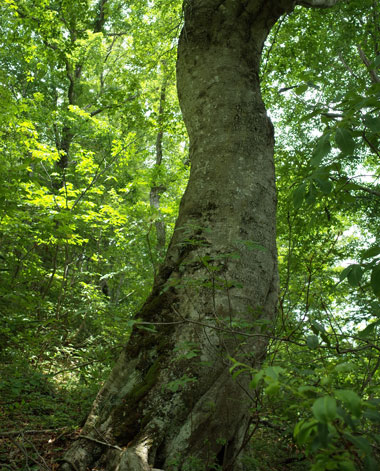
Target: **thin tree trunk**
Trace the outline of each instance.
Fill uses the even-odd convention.
[[[293,1],[258,0],[244,1],[195,0],[184,3],[185,23],[179,42],[177,69],[178,93],[190,140],[191,173],[188,186],[181,202],[178,220],[164,263],[157,277],[151,294],[137,317],[141,322],[152,323],[155,332],[135,328],[110,377],[99,393],[80,438],[64,456],[63,470],[146,471],[152,467],[167,470],[209,470],[215,462],[230,471],[239,469],[238,458],[249,432],[250,393],[247,378],[242,375],[233,380],[229,370],[231,357],[257,367],[265,356],[266,340],[258,326],[274,322],[278,293],[275,217],[276,199],[273,154],[273,129],[261,98],[258,74],[262,46],[271,26],[285,10],[284,3],[291,9]]]
[[[163,147],[162,143],[164,134],[163,127],[166,96],[166,92],[168,77],[168,71],[165,63],[163,60],[162,65],[163,76],[161,88],[157,124],[158,130],[156,140],[156,158],[155,167],[158,173],[163,157]],[[166,228],[163,220],[158,219],[155,221],[155,225],[157,244],[157,251],[160,259],[163,257],[165,248],[166,236]],[[159,216],[161,216],[160,203],[161,195],[166,189],[163,185],[159,185],[154,181],[153,181],[150,193],[150,205],[152,209],[156,210]]]

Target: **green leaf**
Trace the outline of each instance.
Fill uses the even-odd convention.
[[[306,338],[306,342],[307,346],[311,349],[315,349],[318,348],[319,344],[319,341],[318,336],[314,335],[310,335]]]
[[[273,367],[268,367],[264,369],[264,372],[266,376],[270,378],[274,381],[277,381],[279,377],[280,374],[284,372],[284,370],[282,367],[278,366],[271,366]]]
[[[317,335],[321,334],[320,335],[323,341],[329,345],[330,345],[330,341],[327,334],[326,333],[324,326],[316,321],[311,321],[311,330]]]
[[[144,330],[153,333],[157,333],[157,330],[155,326],[153,325],[143,325],[136,322],[135,325],[137,329]]]
[[[336,400],[329,396],[324,396],[326,397],[319,398],[315,401],[312,407],[312,411],[315,418],[322,423],[326,423],[333,420],[337,417],[337,409]]]
[[[293,191],[293,202],[295,209],[299,209],[301,206],[305,197],[306,191],[306,183],[303,183]]]
[[[335,136],[335,141],[338,147],[342,152],[342,153],[346,155],[351,154],[354,152],[355,148],[355,143],[353,139],[350,131],[344,128],[337,128]]]
[[[305,444],[308,440],[311,434],[314,434],[317,428],[318,422],[313,419],[309,419],[311,420],[302,420],[296,424],[296,425],[294,429],[294,436],[298,444],[301,445]]]
[[[380,264],[378,264],[372,269],[371,278],[371,286],[374,293],[377,297],[380,297]]]
[[[331,193],[333,186],[330,180],[326,179],[318,178],[319,177],[314,177],[314,179],[317,185],[320,189],[322,193],[327,195],[327,194]]]
[[[319,391],[319,389],[313,386],[303,385],[299,387],[297,391],[301,394],[307,397],[315,397]]]
[[[366,455],[370,455],[372,450],[371,445],[367,439],[363,437],[359,436],[354,436],[348,433],[345,433],[344,436],[353,444],[359,449],[363,451]]]
[[[305,198],[306,202],[310,204],[314,203],[318,194],[317,190],[314,184],[312,182],[309,186],[309,190]]]
[[[363,417],[373,422],[380,424],[380,414],[378,411],[370,409],[368,409],[368,410],[364,412]]]
[[[366,326],[364,330],[360,331],[358,334],[359,337],[365,339],[363,338],[368,338],[373,332],[376,327],[380,325],[380,320],[377,321],[372,323]]]
[[[378,465],[379,464],[377,460],[372,456],[366,456],[364,462],[364,469],[367,471],[378,471],[379,468]]]
[[[325,329],[323,325],[318,322],[314,320],[312,320],[311,323],[311,328],[314,333],[317,334],[320,332],[323,333],[325,332]]]
[[[376,55],[378,56],[376,57],[371,65],[372,69],[374,69],[378,67],[380,67],[380,55]]]
[[[336,397],[343,402],[343,403],[350,412],[356,417],[360,417],[361,413],[361,400],[360,398],[354,391],[350,390],[336,390],[335,393]]]
[[[253,377],[253,378],[250,383],[250,387],[254,389],[257,387],[261,379],[263,378],[264,374],[264,370],[260,370],[260,371],[256,373]]]
[[[377,246],[373,246],[363,252],[361,256],[362,259],[365,259],[374,257],[380,254],[380,246],[376,245]]]
[[[361,266],[357,264],[355,264],[350,266],[351,268],[347,275],[347,279],[350,285],[353,286],[359,286],[363,274],[363,270]]]
[[[351,461],[343,461],[339,463],[339,470],[342,471],[357,471],[356,465]]]
[[[276,382],[272,382],[274,383],[269,384],[264,390],[266,394],[272,396],[276,394],[277,394],[280,389],[280,383]]]
[[[303,122],[309,121],[312,118],[320,114],[323,111],[320,109],[315,109],[314,111],[307,114],[300,119],[301,124]]]
[[[302,94],[308,89],[308,85],[307,84],[303,84],[299,86],[295,89],[295,93],[298,95],[301,95]]]
[[[339,277],[340,281],[343,281],[348,275],[352,268],[352,265],[349,265],[349,266],[342,270],[342,272],[341,272]]]
[[[335,366],[334,370],[339,373],[346,373],[352,371],[353,366],[352,363],[347,362],[343,362]]]
[[[376,133],[380,133],[380,118],[378,117],[374,117],[369,114],[367,114],[364,118],[364,122],[367,127],[373,132]]]
[[[312,156],[311,163],[314,166],[318,166],[326,155],[328,155],[331,149],[330,139],[330,135],[329,134],[325,134],[320,137],[317,144]]]

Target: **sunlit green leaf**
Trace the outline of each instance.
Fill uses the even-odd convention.
[[[328,155],[331,149],[330,138],[329,134],[325,134],[319,138],[316,146],[312,156],[311,163],[312,165],[317,166],[319,165],[324,157]]]
[[[295,89],[295,93],[298,95],[302,95],[308,88],[308,85],[307,84],[303,84],[299,86]]]
[[[363,260],[364,259],[371,258],[376,256],[380,254],[380,246],[376,245],[372,247],[363,252],[361,256]]]

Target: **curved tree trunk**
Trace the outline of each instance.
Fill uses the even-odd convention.
[[[248,432],[250,399],[247,379],[241,374],[235,381],[229,373],[230,357],[258,367],[265,356],[266,340],[259,332],[264,322],[272,323],[276,312],[278,280],[276,259],[275,226],[276,199],[273,154],[273,129],[261,99],[258,74],[262,46],[271,26],[285,10],[284,4],[290,8],[294,2],[278,0],[191,0],[184,3],[185,23],[179,42],[177,69],[179,98],[190,139],[191,176],[182,200],[176,228],[163,265],[151,294],[137,317],[140,322],[154,323],[155,332],[135,328],[110,377],[98,395],[80,438],[65,455],[63,470],[101,469],[108,471],[146,471],[152,467],[168,470],[209,470],[214,462],[222,465],[224,470],[238,470],[238,458]]]

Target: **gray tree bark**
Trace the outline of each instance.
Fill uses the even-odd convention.
[[[150,296],[136,318],[155,327],[155,332],[135,328],[110,377],[97,396],[80,438],[65,454],[63,470],[146,471],[153,468],[167,470],[208,470],[216,462],[224,470],[235,471],[240,469],[239,460],[249,429],[250,390],[243,374],[234,380],[229,371],[230,357],[257,367],[265,357],[266,341],[258,326],[273,323],[276,310],[278,285],[275,224],[276,198],[273,153],[273,128],[261,99],[258,73],[263,44],[271,27],[281,15],[294,7],[294,0],[189,0],[184,2],[185,21],[178,48],[177,77],[179,99],[190,138],[191,173],[188,186],[181,202],[178,220],[165,260]]]

